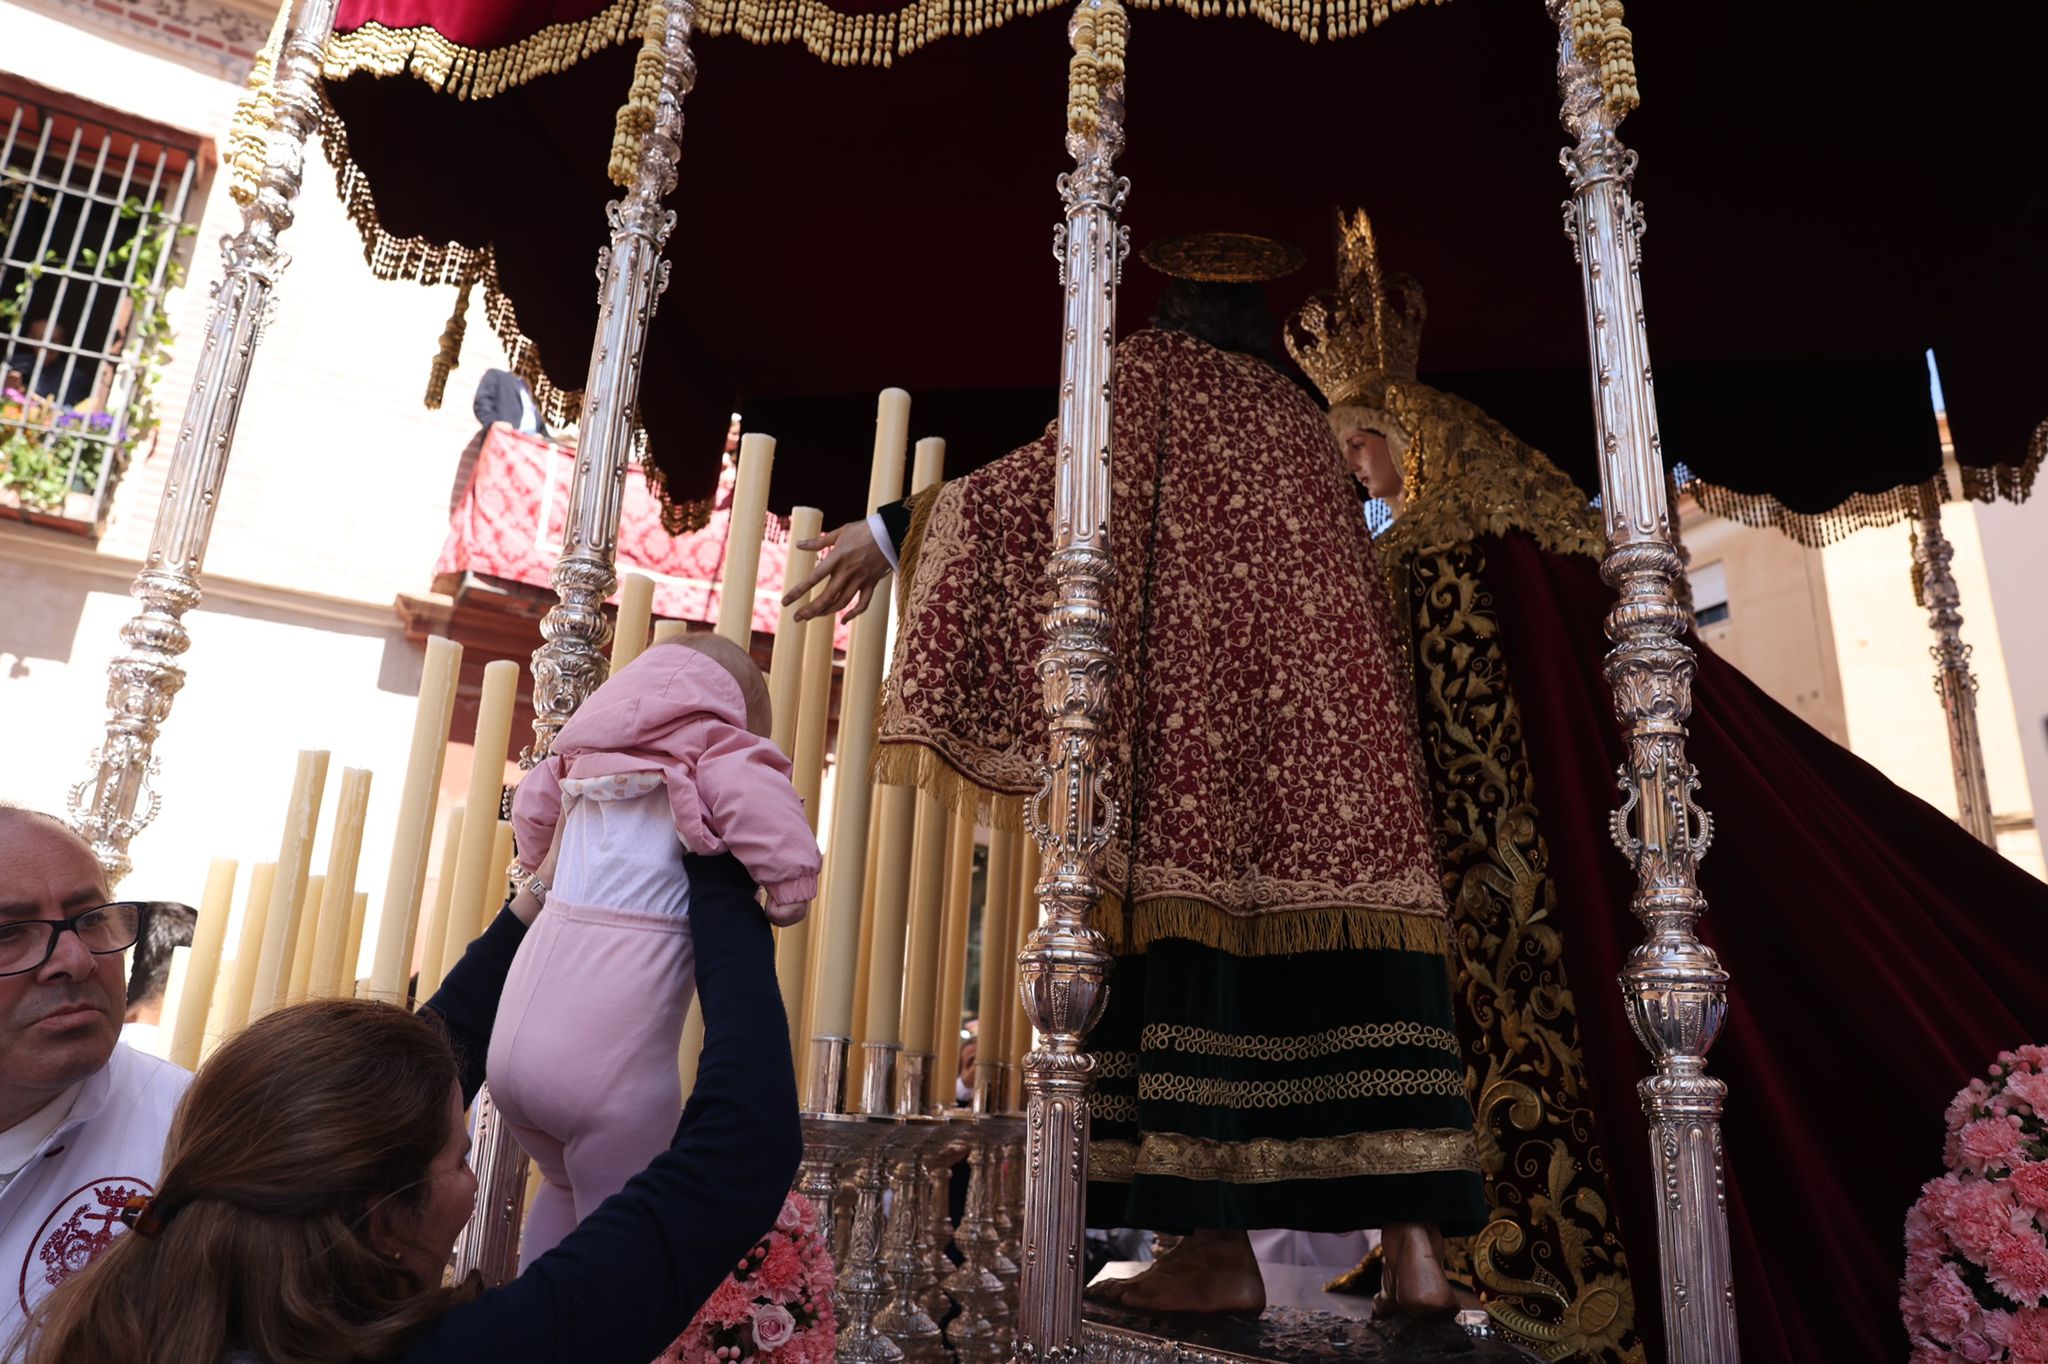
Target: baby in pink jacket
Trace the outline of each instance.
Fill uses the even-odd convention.
[[[795,923],[815,894],[821,858],[784,757],[769,739],[770,705],[762,675],[742,649],[713,635],[652,647],[593,693],[559,733],[550,756],[519,783],[512,814],[522,868],[531,873],[561,832],[554,884],[507,977],[486,1063],[494,1104],[543,1175],[522,1239],[522,1265],[536,1259],[671,1143],[681,1109],[677,1052],[693,986],[684,852],[736,854],[765,893],[772,922]]]

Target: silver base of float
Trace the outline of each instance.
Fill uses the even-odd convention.
[[[1355,1361],[1368,1364],[1533,1364],[1539,1357],[1509,1343],[1493,1329],[1485,1311],[1474,1309],[1431,1321],[1372,1322],[1370,1299],[1330,1305],[1319,1289],[1324,1272],[1306,1269],[1291,1277],[1284,1266],[1268,1272],[1269,1308],[1261,1319],[1229,1318],[1151,1317],[1090,1304],[1084,1308],[1081,1364],[1271,1364],[1275,1361]]]

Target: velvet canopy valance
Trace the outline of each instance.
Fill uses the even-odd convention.
[[[2048,307],[2048,185],[2032,166],[2042,128],[2027,57],[2047,35],[2037,7],[2000,0],[1959,9],[1888,0],[1771,7],[1699,0],[1630,11],[1644,104],[1625,124],[1648,221],[1644,273],[1665,447],[1729,512],[1816,540],[1899,517],[1941,466],[1923,357],[1936,352],[1966,496],[2023,498],[2048,442],[2048,370],[2038,338]],[[954,473],[1034,437],[1052,415],[1059,340],[1051,239],[1063,153],[1064,6],[947,4],[947,42],[904,41],[907,8],[813,1],[774,10],[701,5],[670,254],[676,269],[651,334],[641,412],[652,458],[681,502],[710,492],[730,411],[782,439],[771,503],[819,502],[831,518],[859,509],[873,391],[893,383],[914,393],[913,434],[947,436]],[[1128,222],[1137,241],[1224,227],[1284,237],[1309,249],[1309,268],[1269,290],[1282,311],[1331,278],[1330,209],[1358,205],[1374,214],[1388,264],[1419,276],[1431,301],[1423,373],[1485,405],[1590,488],[1597,485],[1577,271],[1561,233],[1553,27],[1540,0],[1292,8],[1194,1],[1133,14],[1128,86]],[[327,148],[379,274],[481,288],[481,306],[558,418],[573,412],[596,318],[590,268],[605,240],[613,123],[630,81],[646,0],[345,0],[329,60]],[[1120,304],[1125,329],[1144,323],[1160,283],[1133,262]],[[812,38],[848,23],[877,39],[850,55]],[[1367,40],[1310,42],[1370,27]]]

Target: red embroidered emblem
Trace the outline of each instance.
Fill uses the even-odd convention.
[[[131,1176],[115,1176],[85,1184],[59,1201],[29,1244],[19,1278],[18,1297],[23,1312],[29,1309],[31,1285],[37,1299],[92,1260],[127,1230],[120,1221],[122,1207],[133,1196],[154,1194],[153,1184]]]

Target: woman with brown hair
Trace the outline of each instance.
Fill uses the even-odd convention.
[[[538,903],[522,889],[418,1014],[368,1001],[332,1000],[276,1011],[229,1040],[198,1072],[169,1136],[159,1195],[130,1209],[134,1231],[49,1296],[29,1322],[28,1364],[456,1364],[644,1364],[662,1351],[777,1215],[801,1154],[794,1081],[768,926],[741,864],[724,855],[686,858],[706,1035],[697,1083],[670,1148],[513,1282],[485,1291],[477,1277],[445,1285],[444,1268],[475,1199],[462,1111],[481,1084],[490,1028],[507,969]]]

